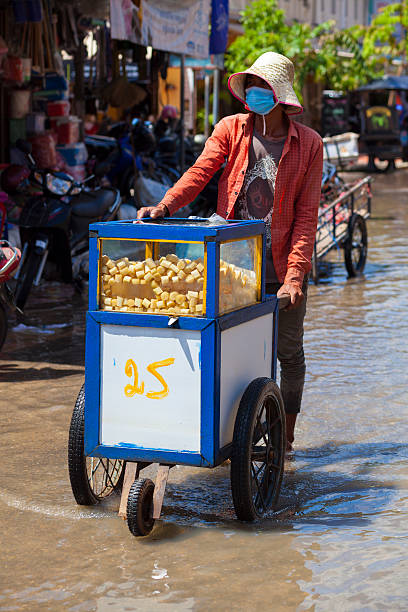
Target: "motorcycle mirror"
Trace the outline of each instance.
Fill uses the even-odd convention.
[[[32,147],[31,143],[22,139],[17,139],[16,144],[16,146],[19,150],[27,155],[31,155],[32,151]]]

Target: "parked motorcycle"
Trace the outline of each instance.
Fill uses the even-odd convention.
[[[16,271],[20,261],[21,255],[20,251],[6,240],[0,240],[0,351],[6,338],[8,327],[8,314],[9,310],[16,310],[16,307],[13,293],[8,285],[8,282]],[[6,218],[6,208],[0,202],[0,238],[3,234]]]
[[[112,188],[101,188],[93,190],[86,190],[85,185],[77,182],[70,176],[64,173],[38,169],[32,157],[30,144],[19,141],[18,148],[25,153],[29,168],[13,165],[3,171],[1,178],[2,189],[10,195],[23,190],[27,195],[18,223],[20,230],[22,249],[21,263],[15,276],[16,281],[15,296],[17,306],[22,309],[25,305],[32,286],[39,286],[47,260],[54,262],[63,281],[70,282],[78,279],[73,273],[73,259],[88,252],[88,224],[99,221],[109,221],[115,218],[121,203],[119,191]]]

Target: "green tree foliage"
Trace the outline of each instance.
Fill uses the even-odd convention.
[[[295,90],[300,97],[306,78],[310,75],[316,80],[324,83],[326,87],[339,90],[351,90],[384,73],[393,58],[400,56],[406,43],[406,38],[398,42],[395,35],[397,23],[401,23],[405,29],[408,24],[407,1],[389,5],[375,18],[370,26],[356,26],[343,30],[336,29],[334,21],[327,21],[315,27],[297,22],[290,24],[286,23],[284,10],[279,9],[276,0],[254,0],[242,13],[242,24],[245,31],[230,45],[226,58],[226,67],[229,72],[234,72],[248,68],[262,52],[273,51],[286,55],[294,62],[296,69]]]

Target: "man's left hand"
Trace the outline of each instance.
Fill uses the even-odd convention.
[[[297,285],[289,283],[284,283],[280,288],[277,293],[277,297],[281,297],[283,295],[290,295],[290,304],[284,310],[292,310],[299,307],[303,301],[305,297],[303,293],[301,288]]]

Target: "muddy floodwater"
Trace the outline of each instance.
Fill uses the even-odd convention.
[[[72,408],[84,376],[84,315],[87,300],[58,283],[38,288],[30,299],[27,325],[14,323],[0,357],[0,502],[1,536],[0,610],[140,611],[280,610],[408,611],[408,170],[401,170],[375,178],[372,218],[368,223],[369,256],[364,279],[347,280],[340,254],[334,253],[328,276],[317,286],[310,285],[306,332],[307,384],[295,445],[294,460],[287,462],[278,512],[251,526],[240,524],[234,518],[227,465],[213,470],[182,468],[171,469],[162,518],[149,538],[135,539],[117,514],[118,496],[92,509],[75,505],[67,475],[67,437]]]

